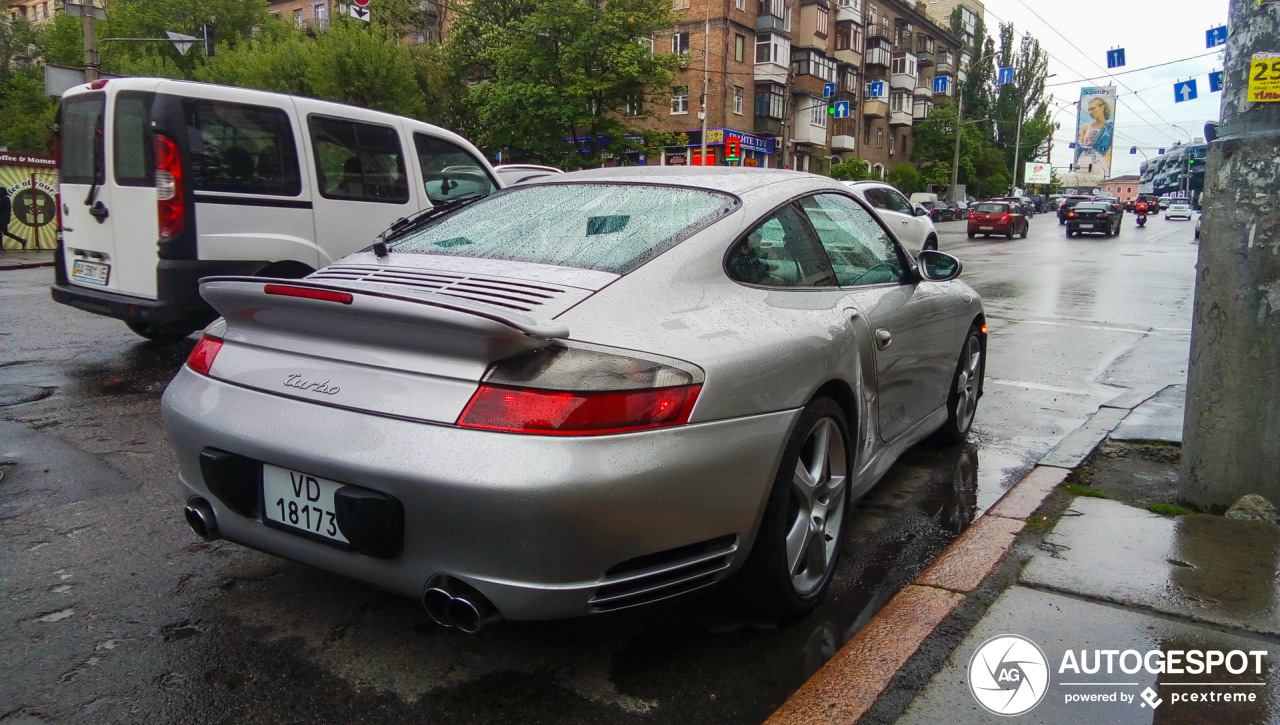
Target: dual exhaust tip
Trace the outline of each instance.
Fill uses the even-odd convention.
[[[502,618],[491,602],[482,594],[472,586],[454,577],[447,575],[437,575],[428,580],[423,596],[423,604],[428,614],[437,624],[449,628],[454,628],[469,634],[476,634],[487,624],[498,621]]]
[[[437,575],[428,580],[422,599],[424,607],[433,621],[447,628],[454,628],[469,634],[476,634],[487,624],[499,621],[501,617],[492,603],[474,587],[459,579],[448,575]],[[206,499],[197,496],[190,498],[184,510],[184,516],[192,531],[203,540],[210,541],[220,538],[216,518],[212,508]]]

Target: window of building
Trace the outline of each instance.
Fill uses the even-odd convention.
[[[739,10],[746,10],[746,0],[736,0],[735,6]]]
[[[784,31],[789,33],[792,29],[792,9],[786,6],[784,14]]]
[[[790,56],[790,41],[784,36],[773,33],[766,33],[757,36],[756,45],[756,64],[771,63],[782,65],[787,64]]]
[[[916,79],[918,73],[918,69],[917,60],[914,54],[906,53],[897,53],[893,55],[891,63],[891,72],[895,75],[906,75]]]
[[[902,133],[900,136],[900,145],[899,149],[901,153],[905,155],[907,153],[907,149],[908,137],[906,133]]]
[[[653,37],[642,37],[637,39],[637,41],[642,47],[646,47],[651,54],[655,51],[655,45]]]
[[[743,114],[743,87],[734,86],[733,91],[733,113],[739,115]]]
[[[890,105],[891,111],[898,112],[910,112],[911,108],[911,98],[910,94],[904,91],[895,90],[890,95]]]
[[[784,0],[758,0],[757,7],[757,11],[759,15],[769,15],[782,19],[786,13]]]
[[[309,119],[318,187],[324,197],[346,200],[403,203],[409,199],[407,176],[397,131],[392,127],[311,115]]]
[[[809,100],[810,106],[810,124],[816,127],[826,128],[827,123],[827,119],[829,115],[828,103],[820,99],[814,98]]]
[[[876,148],[883,148],[884,136],[884,130],[879,127],[876,131]]]
[[[828,34],[829,12],[825,7],[817,6],[816,33],[824,37]]]
[[[303,9],[295,9],[293,12],[294,23],[296,27],[303,27],[304,23],[303,16]]]
[[[689,94],[688,86],[677,86],[672,89],[673,94],[671,104],[671,114],[688,114]]]
[[[627,96],[625,112],[628,117],[638,117],[643,115],[643,95],[640,93],[632,93]]]
[[[328,2],[313,3],[312,13],[314,28],[317,30],[326,30],[328,26]]]
[[[204,100],[186,100],[182,107],[189,142],[190,174],[192,190],[294,196],[301,190],[298,156],[288,115],[280,109]],[[135,108],[129,123],[136,124],[137,131],[128,135],[141,139],[146,102]],[[335,172],[340,175],[342,159],[355,153],[339,149]],[[402,163],[398,170],[404,199],[408,199]],[[117,99],[117,123],[121,122],[119,111],[121,101]],[[145,148],[139,156],[145,158]]]
[[[851,93],[856,93],[858,89],[858,78],[856,68],[849,66],[845,66],[841,71],[839,81],[839,90]]]
[[[754,114],[758,117],[770,118],[778,120],[782,120],[785,97],[782,86],[774,84],[763,84],[756,86]]]
[[[687,55],[690,51],[690,41],[688,32],[677,33],[672,36],[672,53],[683,55]]]
[[[853,24],[851,30],[850,50],[861,53],[864,45],[864,32],[863,27],[857,24]]]
[[[791,65],[792,73],[796,75],[812,75],[828,82],[834,82],[836,78],[836,62],[818,51],[809,49],[793,51]]]
[[[735,34],[735,60],[738,62],[742,62],[744,58],[745,41],[745,37],[739,34]]]
[[[834,40],[834,47],[837,51],[850,49],[850,34],[852,23],[837,23],[836,28],[836,32]]]
[[[870,120],[864,120],[863,125],[863,145],[869,145],[871,140],[871,131],[872,125]]]
[[[688,9],[690,6],[690,0],[672,0],[672,9]]]

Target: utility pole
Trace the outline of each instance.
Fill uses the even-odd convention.
[[[1020,102],[1018,107],[1017,126],[1015,144],[1015,153],[1014,157],[1012,182],[1010,192],[1010,196],[1017,196],[1016,192],[1018,175],[1018,169],[1020,146],[1020,139],[1024,109]]]
[[[1208,146],[1203,203],[1204,214],[1198,258],[1178,498],[1195,505],[1228,506],[1245,493],[1258,493],[1273,502],[1280,501],[1280,268],[1280,211],[1275,204],[1275,189],[1280,186],[1280,167],[1276,163],[1276,149],[1280,144],[1280,102],[1251,101],[1247,89],[1253,53],[1280,51],[1280,3],[1259,4],[1256,0],[1231,0],[1221,110],[1222,124]]]
[[[92,0],[84,0],[83,4],[68,2],[64,3],[64,10],[69,17],[82,17],[84,56],[84,70],[86,82],[96,81],[99,77],[100,61],[98,43],[96,35],[96,20],[105,18],[105,10],[94,5]]]
[[[950,182],[950,197],[949,201],[954,202],[958,201],[958,174],[961,146],[963,119],[963,90],[956,83],[957,103],[957,123]],[[958,63],[958,57],[955,62]]]
[[[707,157],[708,110],[709,58],[710,54],[709,27],[711,0],[705,0],[706,6],[706,16],[704,22],[704,60],[702,93],[700,102],[701,110],[701,137],[700,162],[703,167],[708,166]]]

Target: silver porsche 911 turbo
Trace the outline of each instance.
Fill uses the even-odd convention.
[[[958,276],[960,262],[934,250],[911,258],[874,212],[833,179],[780,170],[649,168],[599,169],[553,176],[401,220],[378,243],[302,280],[224,277],[204,280],[200,292],[223,316],[208,328],[162,399],[165,422],[177,452],[187,520],[199,535],[227,539],[418,598],[437,622],[471,632],[493,619],[537,620],[606,612],[672,598],[730,577],[751,607],[784,617],[814,607],[833,576],[849,511],[904,450],[930,435],[957,442],[968,434],[982,389],[986,341],[982,301]]]

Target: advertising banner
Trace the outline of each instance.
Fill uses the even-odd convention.
[[[1048,184],[1052,183],[1052,173],[1050,165],[1045,162],[1026,162],[1023,178],[1024,184]]]
[[[1116,106],[1115,87],[1086,87],[1081,90],[1076,138],[1074,169],[1077,186],[1093,186],[1110,177]]]
[[[58,193],[58,182],[56,169],[53,158],[35,155],[3,153],[0,157],[0,188],[8,193],[10,211],[0,241],[5,249],[54,249],[56,245],[56,201]]]

